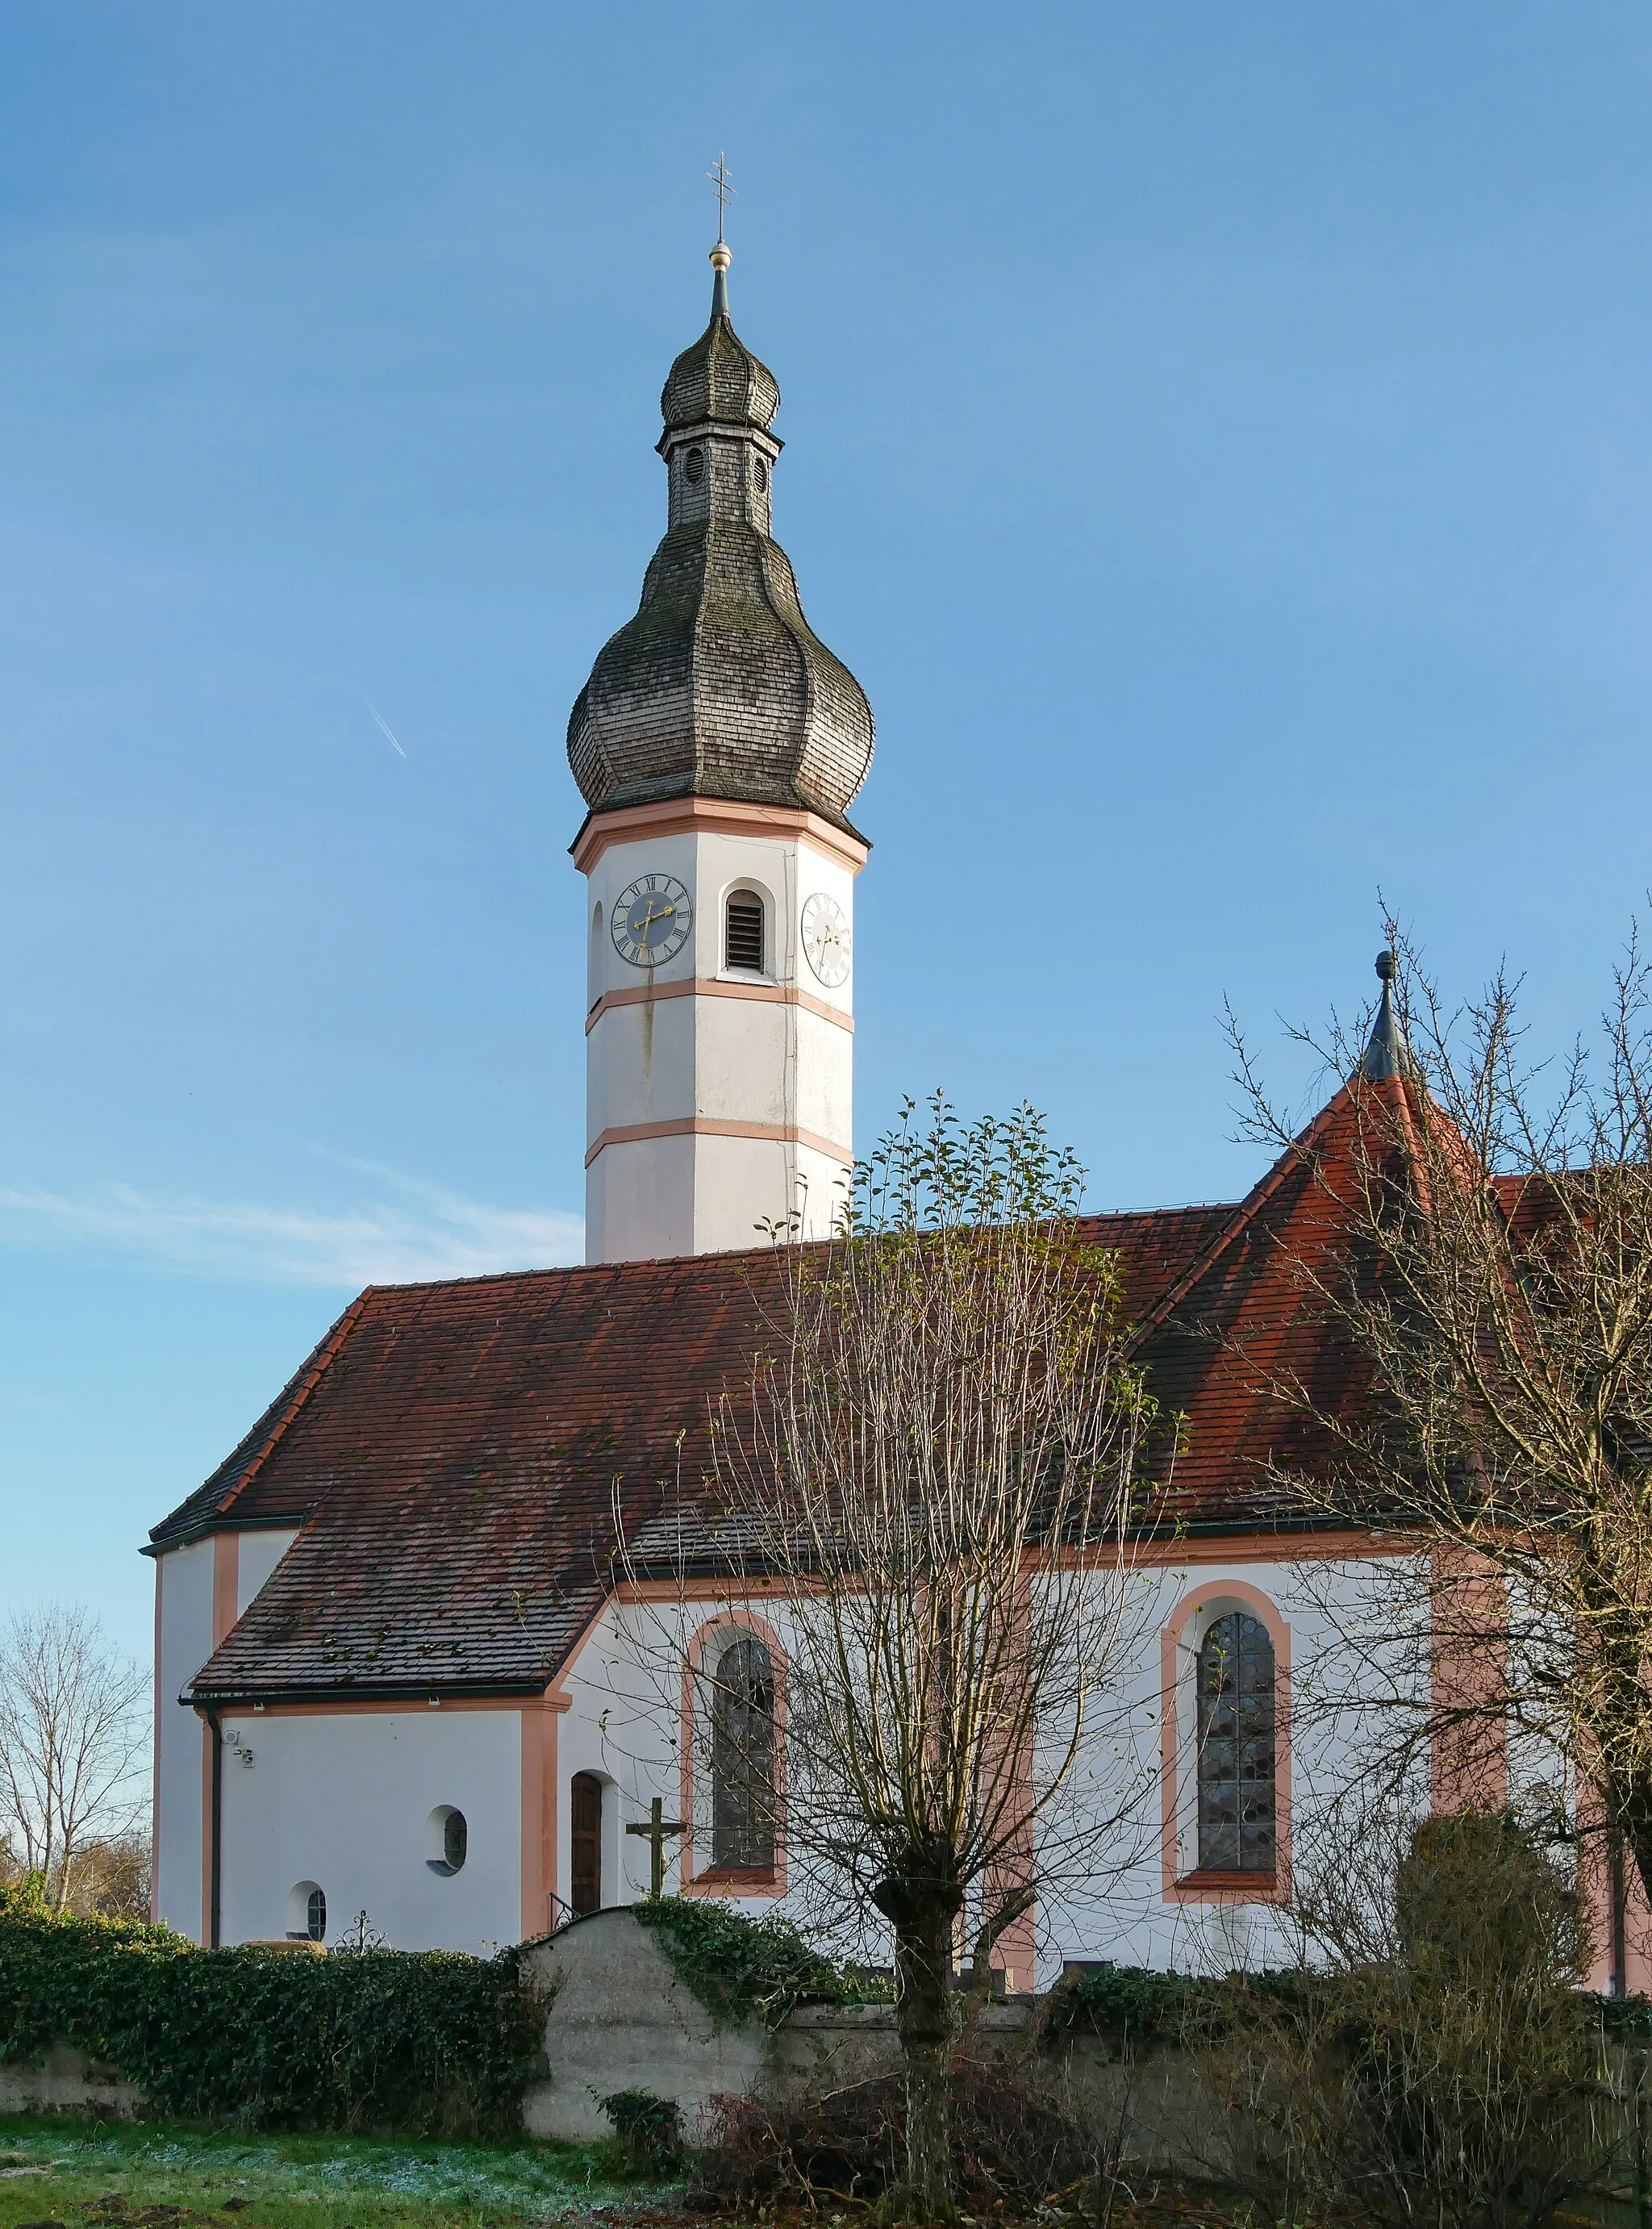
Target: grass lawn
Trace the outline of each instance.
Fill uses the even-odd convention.
[[[0,2116],[0,2229],[388,2229],[403,2223],[419,2229],[492,2229],[492,2225],[572,2219],[594,2213],[661,2220],[660,2193],[614,2180],[597,2149],[554,2143],[468,2144],[308,2134],[275,2135],[209,2130],[173,2123],[121,2124],[55,2115],[46,2117]]]

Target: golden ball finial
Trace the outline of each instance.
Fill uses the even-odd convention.
[[[710,260],[715,270],[725,273],[732,262],[731,252],[724,241],[720,240],[710,252]]]

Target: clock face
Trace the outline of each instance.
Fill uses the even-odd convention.
[[[818,980],[829,987],[838,987],[846,980],[850,969],[851,937],[846,917],[836,901],[823,893],[814,893],[805,902],[801,920],[803,947],[809,965]]]
[[[691,902],[686,887],[668,875],[656,873],[640,876],[621,891],[612,913],[612,940],[621,958],[635,967],[652,967],[670,960],[685,946],[692,924]]]

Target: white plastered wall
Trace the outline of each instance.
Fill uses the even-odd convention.
[[[520,1712],[425,1706],[402,1711],[228,1712],[222,1718],[221,1931],[223,1943],[282,1937],[293,1924],[292,1892],[302,1883],[315,1883],[326,1895],[330,1941],[365,1910],[372,1926],[398,1950],[443,1948],[485,1954],[521,1935],[522,1739]],[[431,1815],[448,1805],[464,1813],[469,1834],[465,1866],[452,1876],[433,1872],[429,1859],[441,1855]]]
[[[157,1595],[156,1703],[156,1827],[154,1910],[156,1917],[196,1942],[202,1939],[203,1804],[203,1744],[202,1723],[193,1709],[179,1704],[178,1694],[211,1654],[215,1543],[206,1538],[167,1551],[154,1559]]]
[[[236,1617],[238,1621],[273,1573],[276,1567],[297,1536],[295,1528],[273,1528],[243,1531],[237,1535]]]
[[[1244,1558],[1144,1571],[1133,1578],[1122,1627],[1129,1645],[1088,1713],[1088,1736],[1059,1832],[1078,1824],[1091,1852],[1088,1879],[1065,1879],[1045,1896],[1036,1918],[1038,1986],[1048,1986],[1069,1959],[1213,1970],[1283,1962],[1292,1944],[1276,1905],[1178,1899],[1167,1892],[1161,1763],[1162,1637],[1169,1628],[1180,1640],[1216,1607],[1249,1607],[1260,1593],[1289,1636],[1293,1699],[1287,1800],[1292,1816],[1292,1844],[1300,1851],[1334,1797],[1357,1782],[1365,1752],[1363,1722],[1352,1714],[1307,1710],[1307,1696],[1331,1692],[1323,1668],[1362,1596],[1370,1592],[1374,1564],[1252,1561]],[[606,1783],[603,1902],[625,1900],[647,1885],[647,1845],[621,1832],[659,1795],[668,1819],[682,1809],[680,1660],[684,1639],[735,1606],[725,1601],[691,1605],[608,1604],[560,1681],[573,1705],[561,1724],[557,1892],[569,1890],[568,1782],[579,1769],[596,1770]],[[1171,1706],[1186,1716],[1173,1812],[1189,1815],[1193,1795],[1191,1731],[1192,1651],[1177,1648]],[[778,1908],[808,1927],[821,1920],[795,1874],[785,1895],[736,1895],[741,1907],[755,1913]],[[785,1648],[788,1618],[783,1604],[762,1603],[762,1617]],[[668,1892],[682,1885],[675,1842],[666,1872]],[[1173,1876],[1195,1864],[1185,1837]]]
[[[596,1260],[661,1257],[761,1243],[759,1224],[802,1209],[811,1232],[830,1228],[852,1151],[852,971],[853,872],[843,858],[789,832],[771,838],[693,829],[609,845],[589,867],[587,898],[592,1008],[610,993],[630,995],[602,1008],[588,1033],[588,1150],[617,1128],[693,1121],[807,1134],[806,1138],[685,1133],[607,1142],[588,1170],[588,1258]],[[644,871],[674,877],[690,890],[694,924],[684,950],[653,971],[631,967],[613,947],[614,903],[628,883]],[[817,891],[836,902],[851,928],[852,973],[840,986],[820,984],[800,954],[801,909]],[[765,903],[765,968],[759,976],[724,967],[723,949],[724,902],[734,889],[755,890]],[[717,989],[680,996],[672,986],[698,982]],[[764,994],[797,991],[800,999]]]
[[[243,1615],[297,1536],[293,1527],[273,1527],[211,1537],[167,1551],[155,1558],[157,1597],[157,1673],[155,1684],[155,1917],[195,1940],[205,1940],[207,1915],[203,1910],[204,1847],[209,1790],[207,1737],[200,1714],[178,1699],[223,1635],[215,1632],[215,1572],[226,1553],[234,1560],[233,1622]]]

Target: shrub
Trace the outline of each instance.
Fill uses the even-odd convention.
[[[201,1950],[165,1928],[140,1922],[60,1915],[26,1892],[0,1891],[0,2062],[36,2063],[59,2040],[115,2066],[166,2113],[260,2125],[440,2130],[456,2134],[505,2131],[517,2123],[522,2092],[542,2066],[545,2001],[510,1950],[488,1962],[459,1954],[367,1951],[345,1958],[284,1956],[281,1945]]]
[[[1403,2229],[1425,2213],[1443,2229],[1535,2229],[1593,2183],[1609,2147],[1597,2123],[1598,2005],[1578,1988],[1586,1936],[1575,1880],[1511,1816],[1467,1813],[1427,1821],[1415,1831],[1393,1873],[1391,1941],[1385,1955],[1348,1956],[1280,1992],[1235,1988],[1224,2035],[1209,2051],[1217,2096],[1238,2104],[1249,2136],[1238,2172],[1279,2219],[1349,2213]]]
[[[629,2089],[601,2097],[597,2101],[614,2127],[622,2167],[630,2172],[654,2176],[672,2174],[681,2167],[686,2152],[678,2104],[645,2090]]]
[[[1266,2005],[1291,2001],[1303,1988],[1302,1977],[1294,1970],[1215,1977],[1108,1964],[1057,1986],[1045,2001],[1039,2024],[1041,2040],[1053,2042],[1071,2033],[1095,2033],[1130,2046],[1161,2040],[1185,2042],[1218,2035],[1243,2014],[1243,2006],[1253,1997]]]
[[[824,2196],[871,2205],[898,2187],[904,2172],[904,2089],[901,2076],[890,2073],[784,2104],[731,2097],[717,2100],[705,2140],[697,2155],[689,2198],[697,2207],[722,2214],[771,2206],[808,2205]],[[1002,2061],[969,2059],[954,2066],[951,2098],[954,2195],[967,2213],[1000,2206],[1019,2210],[1102,2174],[1096,2137]]]

